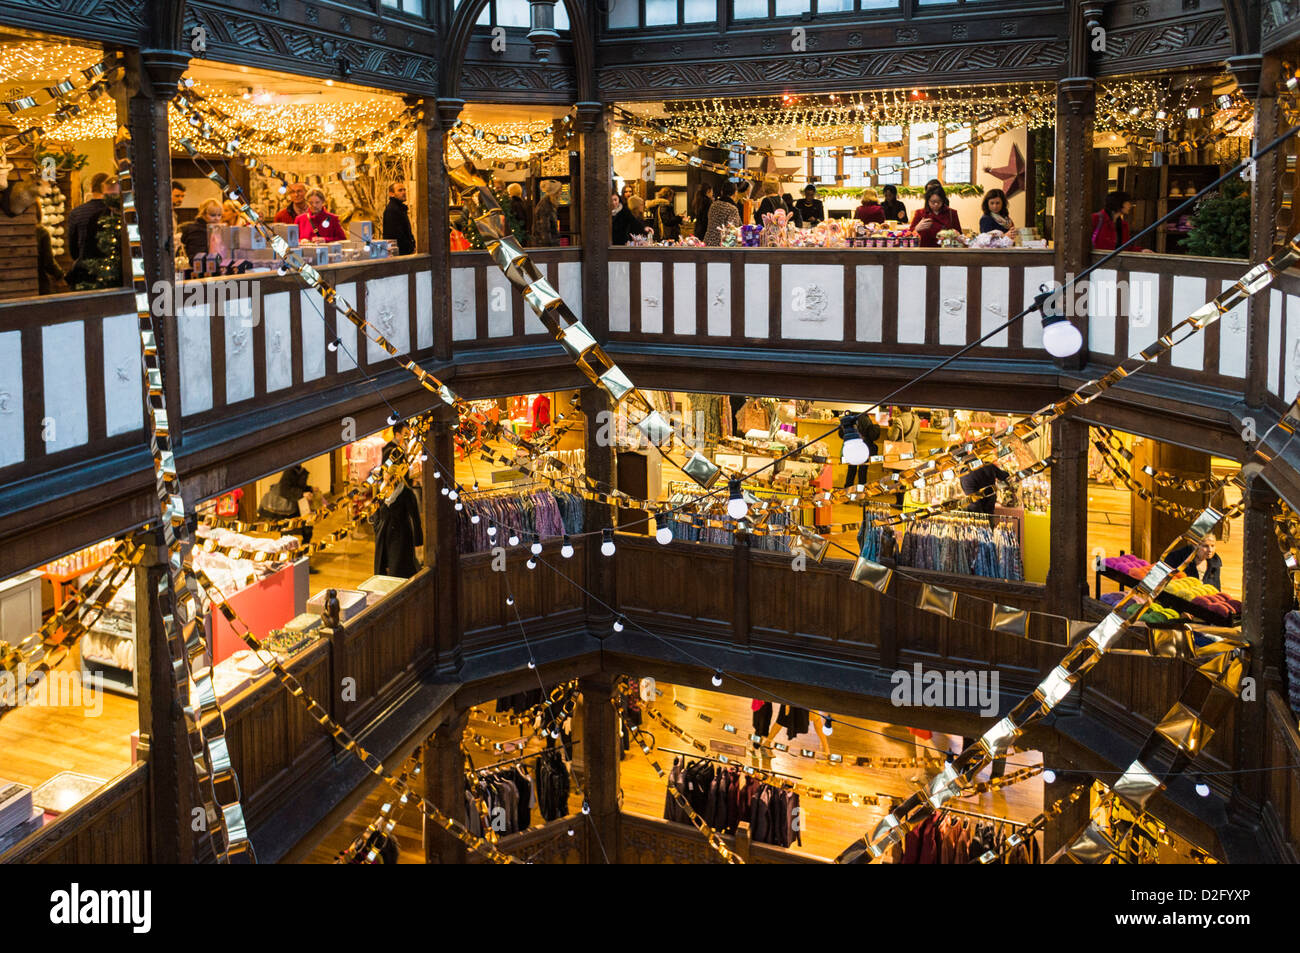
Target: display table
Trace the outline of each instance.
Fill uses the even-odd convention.
[[[305,611],[309,591],[308,560],[305,556],[228,597],[228,601],[238,616],[254,635],[262,636],[285,625],[291,620]],[[209,613],[206,624],[213,665],[222,662],[235,652],[247,647],[245,642],[234,630],[219,610]]]

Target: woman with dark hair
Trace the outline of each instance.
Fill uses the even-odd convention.
[[[706,245],[721,246],[721,228],[726,225],[733,225],[737,226],[741,224],[739,213],[733,201],[735,186],[729,181],[724,179],[719,188],[719,195],[710,206],[707,219],[707,227],[704,239]]]
[[[961,227],[958,215],[950,206],[945,191],[940,187],[932,187],[926,194],[926,205],[916,212],[910,225],[911,230],[919,235],[919,247],[938,247],[938,232],[949,229],[960,231]]]
[[[693,235],[698,239],[703,240],[708,227],[708,221],[709,209],[713,201],[713,186],[707,183],[702,183],[697,191],[692,209],[692,217],[694,221]]]
[[[980,220],[979,229],[981,233],[992,231],[1008,232],[1014,228],[1014,223],[1009,214],[1007,197],[1004,191],[1000,189],[993,189],[985,194],[981,206],[983,214]]]
[[[662,241],[675,241],[679,239],[682,216],[677,214],[674,209],[675,191],[671,186],[665,186],[658,191],[656,198],[647,204],[647,209],[651,210],[654,230],[657,238]]]
[[[1130,228],[1126,218],[1132,210],[1131,196],[1126,192],[1118,191],[1108,194],[1102,210],[1093,213],[1091,221],[1092,230],[1091,241],[1093,250],[1113,250],[1122,245],[1130,238]],[[1136,247],[1128,250],[1139,251],[1144,250]]]
[[[886,222],[893,222],[906,223],[908,219],[906,209],[903,203],[899,201],[897,187],[891,184],[886,184],[881,189],[884,199],[881,205]]]

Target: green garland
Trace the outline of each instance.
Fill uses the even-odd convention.
[[[859,198],[866,187],[873,187],[879,194],[884,186],[836,187],[822,187],[818,186],[818,198],[837,198],[842,197]],[[967,197],[978,197],[984,194],[984,188],[976,184],[960,183],[943,186],[948,196]],[[899,197],[908,197],[923,198],[925,190],[923,186],[896,186]]]

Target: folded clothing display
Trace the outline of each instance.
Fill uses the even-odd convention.
[[[1164,594],[1189,602],[1214,615],[1228,619],[1240,613],[1242,606],[1240,601],[1197,579],[1192,578],[1181,572],[1174,572],[1165,587]],[[1118,557],[1107,557],[1104,562],[1106,569],[1127,575],[1135,580],[1141,580],[1148,574],[1152,564],[1133,554],[1125,554]]]
[[[1137,602],[1129,602],[1122,610],[1127,618],[1132,618],[1139,609],[1143,610],[1137,621],[1151,623],[1157,623],[1176,620],[1181,614],[1176,610],[1152,603],[1144,605]],[[1114,608],[1125,596],[1125,592],[1112,592],[1102,594],[1101,600]]]

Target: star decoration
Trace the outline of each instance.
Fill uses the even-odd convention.
[[[1024,158],[1017,146],[1013,144],[1005,166],[999,167],[984,167],[983,171],[1002,180],[1002,188],[1008,198],[1024,190],[1026,185],[1026,167]]]

